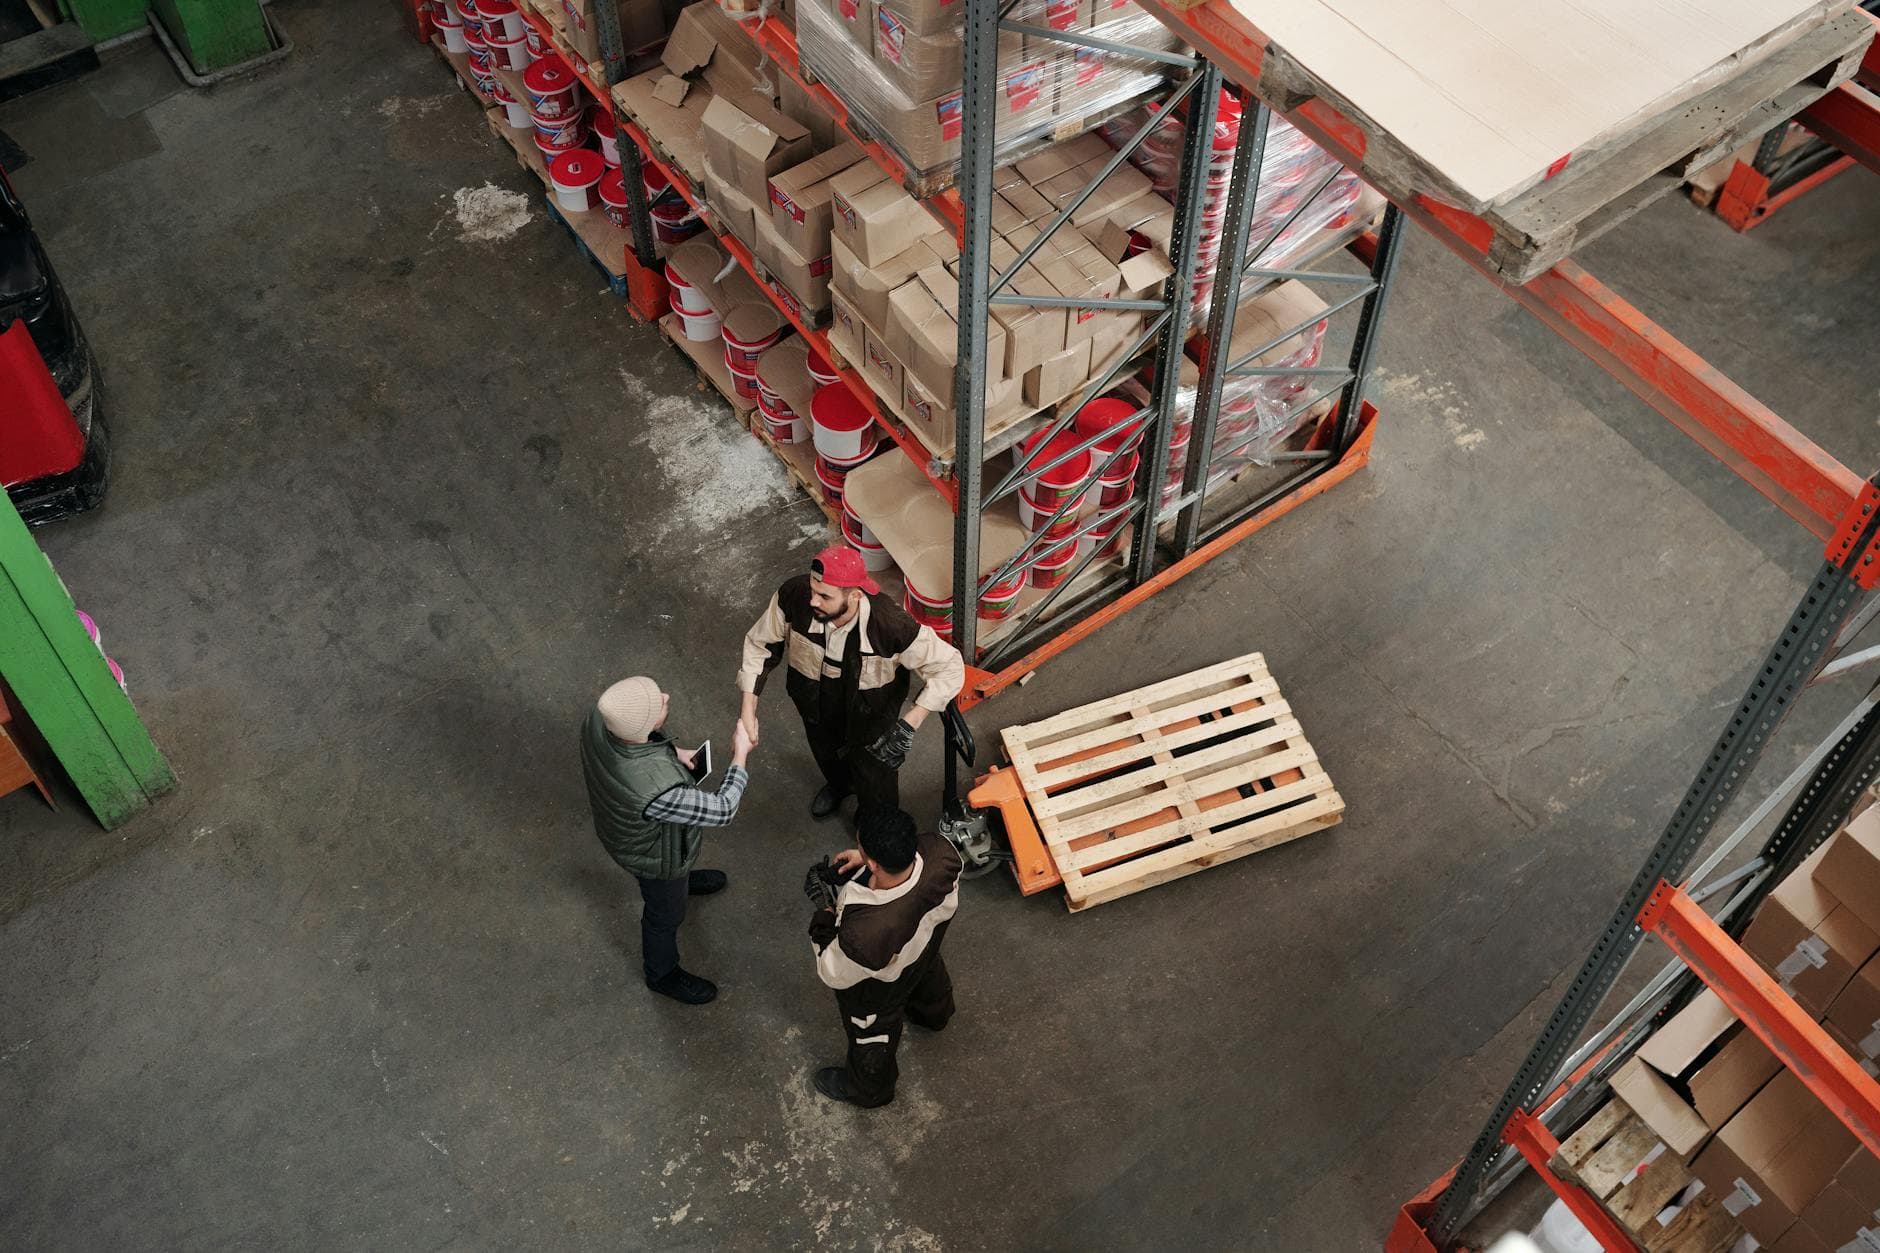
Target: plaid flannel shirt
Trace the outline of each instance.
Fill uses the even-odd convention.
[[[749,778],[748,771],[734,764],[728,768],[724,781],[716,792],[707,792],[699,788],[681,785],[668,789],[647,804],[643,814],[647,819],[697,827],[720,827],[728,825],[735,817]]]

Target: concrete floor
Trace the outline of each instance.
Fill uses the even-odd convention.
[[[838,839],[803,816],[811,766],[788,712],[773,698],[744,816],[707,851],[734,881],[685,927],[687,964],[721,981],[721,1000],[699,1011],[653,998],[638,983],[634,892],[592,839],[574,746],[582,708],[612,678],[646,671],[672,688],[680,735],[727,734],[737,641],[771,583],[802,566],[819,518],[651,332],[631,324],[538,206],[513,234],[453,200],[487,184],[537,196],[430,53],[403,38],[389,5],[295,0],[274,9],[298,49],[284,70],[208,97],[185,93],[147,45],[80,83],[0,106],[0,125],[34,157],[15,178],[82,313],[111,386],[119,470],[107,508],[40,535],[80,604],[95,616],[183,785],[154,811],[109,836],[22,793],[0,802],[0,1239],[11,1247],[1200,1248],[1350,1251],[1374,1247],[1394,1208],[1464,1148],[1819,559],[1815,542],[1426,237],[1412,233],[1379,359],[1383,423],[1372,467],[976,713],[979,734],[1252,647],[1265,651],[1350,807],[1337,830],[1075,917],[995,876],[971,885],[949,945],[963,1012],[945,1035],[910,1040],[900,1101],[882,1113],[830,1108],[804,1075],[837,1055],[837,1025],[807,960],[800,869]],[[1666,201],[1587,251],[1586,263],[1854,467],[1877,461],[1870,296],[1880,281],[1880,181],[1852,172],[1743,238],[1681,201]],[[1846,690],[1810,697],[1771,766],[1786,766],[1846,704]],[[935,809],[939,751],[928,738],[907,790]]]

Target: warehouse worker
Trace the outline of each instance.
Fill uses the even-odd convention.
[[[944,1029],[955,1010],[951,980],[941,953],[941,944],[958,904],[962,860],[950,841],[933,834],[917,834],[912,818],[896,808],[865,804],[858,810],[859,849],[846,850],[808,872],[804,891],[817,908],[809,927],[819,976],[834,992],[848,1042],[846,1065],[822,1068],[812,1077],[815,1088],[829,1098],[867,1108],[886,1105],[893,1097],[898,1077],[896,1055],[904,1021],[934,1032]]]
[[[816,556],[808,572],[783,583],[745,639],[738,684],[743,693],[741,721],[755,738],[758,699],[771,669],[787,657],[786,689],[803,719],[807,741],[825,781],[811,802],[812,817],[827,818],[849,794],[884,805],[898,805],[898,775],[917,730],[930,714],[942,712],[964,685],[964,667],[960,653],[882,594],[854,549],[831,545]],[[916,703],[903,714],[913,672],[924,683]]]
[[[689,1005],[706,1004],[716,996],[716,985],[681,968],[676,936],[686,912],[687,897],[714,894],[728,885],[723,871],[692,869],[700,853],[704,828],[726,826],[734,819],[749,778],[746,765],[756,737],[741,721],[732,730],[732,760],[722,785],[713,793],[694,786],[695,750],[678,750],[662,731],[671,701],[650,677],[634,677],[612,684],[588,713],[582,731],[581,757],[596,833],[611,858],[637,879],[643,901],[641,924],[642,954],[646,985],[654,991]]]

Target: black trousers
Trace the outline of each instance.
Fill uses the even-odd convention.
[[[905,1021],[934,1031],[944,1027],[955,1011],[952,982],[940,950],[942,936],[938,933],[921,959],[892,984],[869,980],[835,993],[848,1044],[847,1071],[850,1087],[866,1102],[884,1101],[893,1097],[898,1079],[897,1052]]]
[[[892,719],[878,727],[853,720],[844,705],[840,681],[826,679],[818,685],[815,719],[803,708],[805,736],[813,756],[828,785],[839,795],[855,794],[863,802],[873,802],[899,807],[898,773],[879,763],[866,748],[892,725]]]
[[[688,876],[682,875],[675,879],[652,879],[636,876],[643,902],[641,929],[643,965],[646,979],[655,983],[680,965],[676,934],[685,917],[688,898]]]

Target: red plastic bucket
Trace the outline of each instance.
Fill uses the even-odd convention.
[[[618,166],[612,166],[603,174],[598,188],[601,207],[608,221],[617,228],[624,229],[628,226],[626,196],[622,172]]]
[[[807,355],[807,371],[811,380],[821,387],[837,384],[840,380],[834,369],[821,353],[812,348]]]
[[[1076,562],[1078,555],[1078,544],[1065,544],[1058,552],[1034,564],[1029,570],[1029,582],[1032,587],[1045,590],[1056,587],[1068,578],[1070,567]]]
[[[523,74],[524,85],[529,94],[534,113],[540,117],[563,117],[579,114],[576,104],[577,80],[573,72],[558,55],[551,53],[536,60]]]
[[[560,153],[581,147],[587,136],[587,128],[582,117],[568,114],[547,115],[541,112],[539,108],[531,107],[530,114],[538,139],[538,146],[545,152]]]
[[[1029,494],[1034,505],[1054,509],[1063,501],[1079,495],[1089,478],[1091,466],[1091,454],[1086,450],[1077,453],[1064,462],[1028,481],[1023,490]],[[1047,464],[1076,447],[1081,441],[1078,435],[1070,431],[1061,432],[1046,445],[1040,445],[1045,432],[1041,431],[1028,438],[1021,446],[1019,462],[1033,466]]]
[[[759,398],[757,379],[754,373],[747,374],[736,369],[730,369],[729,372],[735,393],[742,399],[756,403]]]
[[[1125,529],[1120,520],[1105,531],[1092,532],[1083,537],[1081,544],[1087,549],[1095,549],[1099,560],[1114,557],[1120,553]]]
[[[618,148],[617,125],[611,113],[597,106],[589,112],[590,129],[599,142],[599,148],[604,161],[610,166],[619,167],[621,163]]]
[[[765,391],[760,383],[759,389],[758,408],[765,427],[765,432],[774,442],[785,445],[799,443],[807,438],[807,421],[791,413],[787,408],[780,409],[767,401]]]
[[[1058,504],[1044,505],[1031,498],[1026,489],[1021,488],[1019,494],[1019,514],[1021,523],[1034,535],[1043,535],[1049,539],[1062,538],[1075,531],[1078,521],[1078,509],[1082,502],[1066,511],[1056,524],[1047,529],[1047,524],[1057,508]]]
[[[475,10],[484,28],[486,40],[494,37],[519,41],[523,39],[527,25],[514,0],[480,0],[475,5]]]
[[[845,502],[841,525],[842,533],[846,542],[861,554],[865,568],[871,572],[880,572],[891,567],[893,562],[886,549],[868,533],[866,527],[848,510]]]
[[[665,268],[666,277],[670,291],[670,303],[675,312],[685,315],[699,316],[716,315],[707,297],[696,287],[686,280],[677,267],[669,260]]]
[[[1080,440],[1087,439],[1102,432],[1111,432],[1094,446],[1094,452],[1099,459],[1123,447],[1132,447],[1139,442],[1148,422],[1148,415],[1132,423],[1128,420],[1137,412],[1137,406],[1131,401],[1115,397],[1101,397],[1085,405],[1075,421],[1074,428]]]
[[[980,593],[977,605],[977,616],[982,621],[1000,621],[1010,616],[1015,606],[1016,601],[1027,580],[1027,571],[1022,570],[1012,574],[1002,583],[983,588]]]
[[[649,205],[657,200],[659,196],[671,187],[670,179],[659,167],[648,161],[642,163],[642,180]]]
[[[917,623],[931,627],[938,631],[943,627],[950,630],[953,605],[951,596],[941,599],[922,594],[910,580],[906,585],[904,606]]]
[[[511,37],[492,34],[486,27],[485,38],[494,67],[523,73],[534,60],[528,51],[525,38],[521,34]]]
[[[531,24],[525,24],[524,37],[526,46],[531,57],[538,59],[548,54],[549,49],[540,32]]]
[[[747,373],[755,379],[759,358],[782,337],[783,318],[771,305],[752,302],[736,306],[723,315],[724,356],[728,367],[735,373]]]
[[[811,409],[814,442],[819,455],[837,464],[857,464],[872,454],[874,441],[871,414],[847,386],[837,383],[818,387],[812,396]]]
[[[550,165],[550,176],[557,203],[562,209],[572,212],[586,212],[594,206],[598,197],[598,187],[605,168],[597,153],[587,149],[576,149],[559,154]]]
[[[683,242],[699,232],[703,223],[687,203],[681,200],[654,205],[649,211],[658,241],[670,244]]]
[[[816,476],[825,498],[830,505],[839,507],[843,500],[843,487],[847,471],[831,466],[819,456],[815,461]]]

